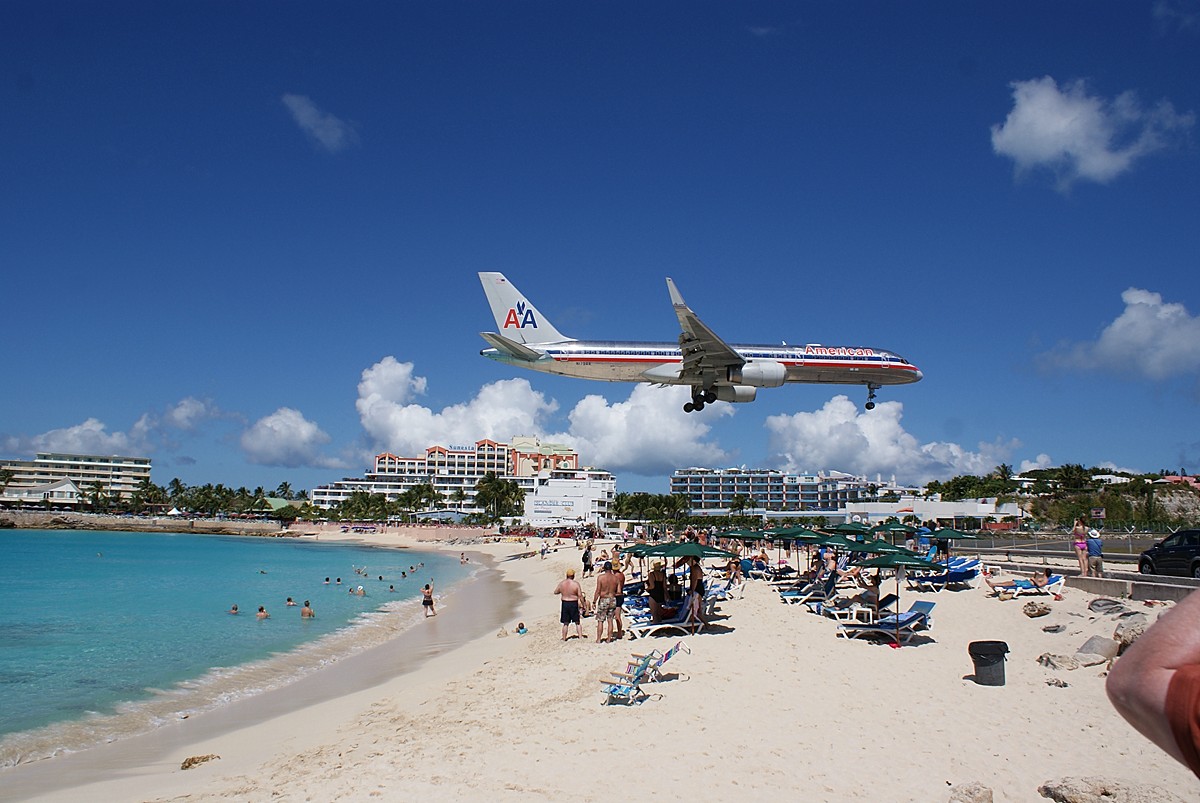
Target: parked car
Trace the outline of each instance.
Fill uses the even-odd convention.
[[[1154,574],[1175,575],[1200,578],[1200,530],[1192,529],[1178,531],[1152,547],[1142,552],[1139,561],[1139,571],[1144,574]]]

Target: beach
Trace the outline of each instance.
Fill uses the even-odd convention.
[[[901,608],[918,599],[936,603],[928,637],[902,649],[835,637],[835,622],[781,602],[767,583],[750,582],[742,599],[722,603],[710,627],[698,634],[596,645],[594,620],[584,619],[585,640],[561,641],[555,585],[567,568],[579,568],[579,553],[569,541],[540,560],[536,543],[455,543],[456,532],[408,530],[358,536],[329,530],[318,536],[488,556],[507,589],[501,601],[449,595],[436,616],[412,629],[427,640],[398,654],[369,651],[305,679],[314,689],[288,687],[268,705],[258,698],[94,750],[19,767],[0,776],[0,796],[6,799],[202,801],[222,800],[519,799],[645,797],[648,793],[740,799],[785,794],[817,800],[948,801],[955,787],[974,782],[991,789],[996,801],[1039,800],[1038,785],[1057,778],[1096,777],[1135,785],[1153,784],[1182,800],[1195,798],[1196,778],[1140,736],[1115,713],[1104,694],[1105,665],[1060,672],[1037,664],[1041,653],[1073,653],[1091,634],[1111,635],[1114,619],[1087,609],[1094,596],[1068,587],[1061,602],[1042,596],[1052,613],[1032,620],[1021,612],[1025,597],[1003,603],[979,589],[919,594],[903,590]],[[691,651],[671,658],[664,681],[645,686],[651,697],[637,706],[601,706],[600,678],[624,669],[631,652],[667,648],[682,639]],[[1003,639],[1009,646],[1005,686],[977,686],[967,643]],[[358,672],[378,673],[346,684],[341,694],[337,677]],[[211,754],[221,756],[184,771],[182,761]],[[530,628],[524,636],[514,633],[518,620]],[[1063,632],[1047,633],[1042,627],[1062,623]],[[475,636],[456,646],[465,627]],[[1144,608],[1153,619],[1164,607]]]

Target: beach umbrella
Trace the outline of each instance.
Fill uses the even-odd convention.
[[[898,522],[888,522],[873,526],[871,529],[877,532],[903,532],[908,533],[915,532],[917,528],[911,525],[896,521]]]
[[[845,522],[834,526],[823,528],[825,531],[834,533],[863,535],[867,534],[871,531],[870,527],[859,522]]]
[[[645,554],[649,556],[674,557],[682,557],[713,558],[721,557],[730,558],[737,557],[735,553],[715,547],[702,545],[695,542],[678,542],[652,546]]]
[[[957,540],[975,540],[977,536],[950,528],[943,528],[930,533],[929,538],[947,541],[949,547],[949,542]]]
[[[881,554],[863,561],[859,564],[864,567],[897,569],[901,567],[941,571],[945,568],[931,561],[909,554],[892,552]],[[901,611],[900,600],[900,573],[896,572],[896,583],[897,611]],[[896,621],[896,644],[899,645],[899,617]]]
[[[905,548],[880,539],[876,539],[869,542],[850,542],[846,549],[857,552],[874,553],[890,553],[903,554],[915,556],[915,553]]]

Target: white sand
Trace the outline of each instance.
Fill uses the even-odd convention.
[[[630,800],[668,793],[671,799],[743,799],[783,795],[811,800],[946,801],[951,785],[977,781],[993,789],[996,801],[1036,801],[1039,783],[1064,776],[1089,776],[1160,785],[1187,800],[1197,796],[1194,776],[1133,731],[1112,709],[1103,692],[1105,666],[1056,673],[1035,663],[1041,652],[1073,653],[1091,634],[1111,635],[1113,622],[1086,610],[1092,596],[1069,589],[1048,616],[1030,620],[1020,610],[1025,598],[1003,603],[978,590],[932,594],[902,593],[902,607],[917,598],[936,601],[931,641],[899,649],[835,637],[835,622],[780,603],[768,585],[753,581],[742,600],[723,603],[712,629],[684,639],[692,650],[667,664],[668,681],[646,687],[655,696],[640,705],[601,707],[599,678],[622,668],[631,651],[671,646],[678,637],[595,645],[595,622],[584,619],[588,639],[561,643],[557,598],[550,593],[566,567],[579,567],[578,552],[569,545],[547,558],[500,562],[499,567],[530,594],[516,615],[530,627],[529,635],[488,635],[379,686],[189,744],[134,769],[105,772],[104,748],[94,750],[95,782],[45,795],[46,800],[434,800],[521,799]],[[963,678],[974,671],[966,644],[986,638],[1008,642],[1007,686],[986,688]],[[468,548],[502,558],[527,548],[508,543]],[[186,757],[213,753],[222,757],[185,772],[179,766]],[[403,535],[390,533],[366,539],[413,544]],[[1064,633],[1046,634],[1043,625],[1066,624]],[[1053,677],[1068,681],[1066,689],[1046,684]],[[440,619],[456,614],[452,599]]]

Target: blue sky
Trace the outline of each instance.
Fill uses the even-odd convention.
[[[0,455],[18,458],[49,450],[150,455],[156,481],[305,488],[364,471],[372,453],[527,434],[575,444],[584,460],[616,472],[620,489],[665,492],[672,467],[698,465],[842,470],[920,482],[994,468],[1084,463],[1135,470],[1200,469],[1200,151],[1200,2],[1150,3],[419,3],[5,3],[0,6],[0,265],[5,341],[0,400]],[[891,348],[925,371],[918,385],[885,389],[869,414],[863,389],[804,385],[761,391],[758,402],[683,414],[681,391],[520,374],[477,356],[493,323],[475,273],[502,270],[563,333],[580,338],[674,341],[678,333],[663,279],[672,275],[691,307],[729,342],[816,342]]]

